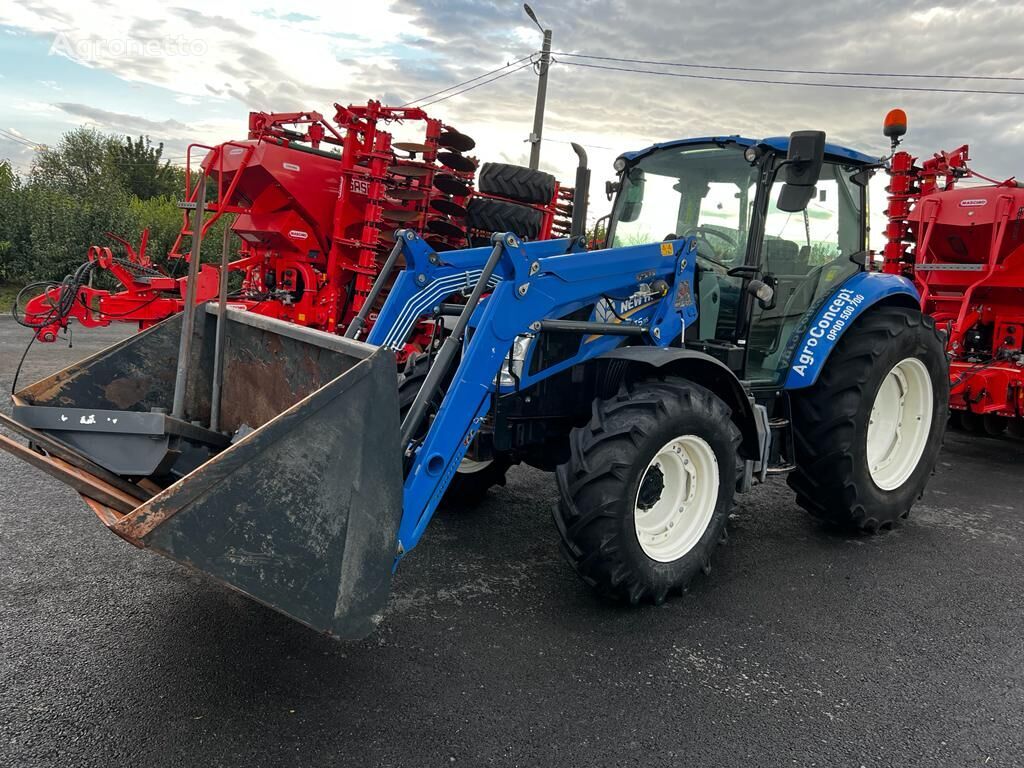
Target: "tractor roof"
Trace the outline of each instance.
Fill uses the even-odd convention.
[[[758,140],[734,135],[730,136],[706,137],[681,139],[654,144],[642,150],[622,153],[621,157],[629,161],[636,160],[657,150],[703,144],[721,144],[732,143],[744,148],[755,145],[765,145],[782,152],[788,151],[789,136],[772,137]],[[825,143],[826,159],[842,161],[852,164],[872,164],[877,162],[878,158],[837,144]]]

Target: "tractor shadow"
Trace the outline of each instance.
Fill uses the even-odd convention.
[[[154,622],[162,627],[159,656],[172,666],[187,665],[198,680],[207,676],[234,681],[225,689],[249,696],[247,680],[288,688],[297,665],[309,670],[312,688],[380,686],[381,675],[366,676],[365,669],[381,667],[381,658],[435,645],[444,648],[481,646],[530,630],[548,638],[553,646],[567,635],[585,643],[587,639],[617,637],[624,643],[641,642],[722,611],[722,604],[735,603],[754,581],[770,584],[781,574],[791,573],[808,555],[833,560],[869,537],[846,537],[813,520],[796,507],[785,484],[772,484],[751,493],[730,520],[728,540],[717,550],[711,573],[697,578],[684,594],[675,594],[662,606],[630,606],[595,595],[576,575],[561,555],[550,511],[557,499],[554,484],[549,476],[532,470],[512,471],[508,487],[495,489],[474,509],[449,508],[437,513],[419,547],[404,560],[394,580],[391,597],[377,632],[361,642],[335,642],[275,612],[193,576],[182,575],[190,583],[186,592],[163,605]],[[384,678],[401,675],[401,664],[379,669]]]
[[[696,707],[727,710],[736,704],[729,690],[759,695],[747,678],[777,674],[778,659],[818,640],[823,627],[834,637],[858,637],[866,616],[875,616],[879,599],[896,601],[910,590],[943,591],[942,584],[932,586],[936,550],[956,532],[910,520],[893,531],[870,537],[841,535],[816,522],[796,506],[784,482],[771,482],[745,497],[729,523],[730,539],[718,549],[711,573],[662,605],[631,608],[596,597],[561,557],[550,511],[556,495],[550,476],[519,469],[478,508],[439,512],[419,547],[402,563],[380,628],[359,642],[336,642],[170,564],[159,563],[166,585],[147,608],[145,623],[126,623],[117,630],[136,650],[130,666],[116,667],[115,699],[134,716],[153,719],[165,712],[177,713],[174,727],[152,732],[150,748],[171,748],[174,739],[207,744],[215,717],[218,748],[202,756],[208,763],[234,763],[271,731],[288,738],[298,765],[319,760],[333,748],[367,764],[424,762],[423,753],[405,754],[430,730],[447,734],[440,750],[459,740],[450,723],[504,722],[523,717],[523,707],[558,692],[584,698],[599,688],[612,707],[629,707],[640,681],[660,680]],[[887,615],[885,625],[897,635],[906,615]],[[466,743],[464,752],[483,759],[481,743]]]

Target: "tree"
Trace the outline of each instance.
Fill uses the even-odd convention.
[[[14,244],[18,236],[18,228],[20,201],[18,194],[20,183],[9,161],[0,161],[0,281],[6,280],[19,271],[20,265],[15,262],[15,255]]]
[[[120,180],[112,171],[112,152],[117,143],[115,138],[90,128],[80,127],[64,134],[56,146],[42,148],[34,159],[29,177],[30,185],[53,191],[59,191],[81,198],[101,198],[114,189],[121,187]]]
[[[181,270],[183,262],[168,264],[167,256],[181,228],[184,213],[176,206],[184,187],[184,169],[171,165],[163,156],[163,144],[153,145],[148,137],[114,136],[84,127],[65,133],[54,147],[40,149],[26,178],[19,178],[8,161],[0,160],[0,282],[22,282],[41,279],[58,280],[75,269],[86,258],[89,245],[111,245],[119,255],[121,247],[110,242],[107,231],[124,237],[137,246],[143,229],[150,228],[148,255],[158,264]],[[211,228],[203,252],[205,262],[219,259],[221,236],[231,217],[223,217]],[[187,252],[191,244],[186,236],[180,250]]]
[[[155,197],[170,196],[181,193],[183,182],[180,169],[173,168],[168,161],[162,159],[164,143],[153,146],[148,136],[141,136],[134,142],[130,136],[126,136],[123,143],[113,143],[110,148],[111,170],[122,186],[141,200],[145,201]]]

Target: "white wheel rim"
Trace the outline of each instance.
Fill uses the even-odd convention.
[[[694,435],[686,435],[675,438],[664,445],[655,455],[642,475],[634,505],[634,520],[637,538],[645,554],[652,559],[661,562],[672,562],[684,556],[699,542],[710,524],[716,507],[719,490],[719,471],[715,453],[704,439]],[[653,483],[656,488],[659,473],[663,487],[653,504],[651,486],[645,487],[645,481]]]
[[[482,471],[492,464],[494,460],[489,460],[479,461],[468,458],[463,458],[460,463],[456,471],[460,474],[473,474]]]
[[[906,358],[895,365],[882,382],[875,396],[870,415],[866,439],[866,449],[869,473],[876,486],[885,491],[897,489],[907,481],[919,464],[930,434],[933,409],[933,388],[929,373],[925,365],[917,358]]]

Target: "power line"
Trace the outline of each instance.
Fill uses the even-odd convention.
[[[0,135],[11,140],[28,145],[34,146],[34,143],[25,137],[13,133],[4,129],[0,129]]]
[[[587,148],[614,151],[619,151],[614,148],[602,145],[589,144],[581,141],[572,141],[561,139],[555,139],[546,137],[542,137],[541,142],[550,142],[568,145],[575,143]]]
[[[32,148],[34,149],[44,145],[39,143],[33,142],[25,137],[19,136],[9,131],[0,128],[0,137],[6,138]]]
[[[533,52],[497,68],[473,78],[466,80],[422,97],[409,101],[399,106],[406,107],[418,103],[468,84],[475,82],[490,75],[500,72],[528,59],[532,59]]]
[[[926,78],[930,79],[1000,81],[1024,82],[1024,76],[953,75],[947,74],[899,73],[794,69],[701,64],[604,56],[565,52],[555,52],[555,55],[596,60],[697,69],[785,74],[804,74],[834,76],[878,77],[885,78]]]
[[[515,68],[497,75],[490,79],[465,88],[429,102],[419,105],[425,107],[433,105],[475,89],[484,85],[486,85],[513,74],[533,65],[533,61],[529,61]]]
[[[557,60],[567,66],[613,71],[703,80],[747,83],[843,89],[945,93],[952,93],[986,95],[1001,95],[1024,96],[1024,91],[944,88],[932,87],[892,85],[878,85],[859,83],[831,83],[807,81],[791,81],[694,74],[643,69]]]

